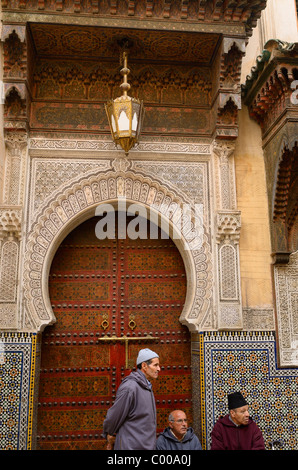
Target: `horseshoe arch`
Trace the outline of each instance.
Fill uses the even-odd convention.
[[[168,223],[175,243],[182,257],[187,272],[187,290],[185,304],[179,320],[192,331],[199,331],[210,312],[212,289],[211,251],[204,228],[198,232],[195,228],[194,222],[195,214],[192,207],[188,222],[189,232],[181,234],[181,208],[190,202],[158,181],[132,172],[122,172],[116,173],[111,171],[107,173],[82,179],[76,183],[61,190],[55,195],[41,214],[37,217],[32,229],[27,238],[24,269],[24,297],[26,324],[40,333],[48,324],[53,324],[56,320],[51,306],[48,289],[48,277],[52,260],[57,249],[64,238],[77,226],[95,214],[95,208],[104,203],[117,206],[118,201],[125,199],[127,203],[137,203],[150,210],[158,216],[159,220]]]

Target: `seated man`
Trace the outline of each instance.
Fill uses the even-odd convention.
[[[168,420],[169,426],[158,436],[156,448],[158,450],[202,450],[201,444],[198,438],[195,434],[192,428],[187,426],[187,419],[186,415],[183,411],[179,410],[174,410],[169,416]]]
[[[240,392],[236,392],[228,395],[228,402],[229,414],[218,419],[211,433],[212,442],[211,443],[211,450],[265,450],[264,440],[260,430],[254,421],[250,417],[248,410],[248,405],[245,399]]]

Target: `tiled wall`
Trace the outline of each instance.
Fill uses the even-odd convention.
[[[32,419],[34,382],[32,378],[34,377],[36,338],[36,334],[20,333],[1,333],[0,334],[0,450],[22,450],[31,449],[32,429]]]
[[[252,333],[234,332],[224,333],[206,333],[200,335],[200,344],[198,352],[201,356],[201,397],[203,406],[205,410],[203,424],[203,441],[206,448],[210,448],[210,434],[217,418],[228,413],[227,404],[227,394],[236,391],[241,391],[248,401],[251,415],[263,432],[266,448],[270,449],[270,442],[277,440],[281,442],[283,450],[298,450],[298,437],[297,433],[298,421],[297,407],[298,403],[298,369],[282,369],[277,367],[275,334],[271,332]]]
[[[203,413],[202,428],[202,443],[204,448],[210,448],[210,434],[214,423],[219,416],[227,413],[227,394],[233,391],[240,390],[246,397],[250,405],[250,411],[252,416],[262,430],[267,449],[273,440],[281,441],[283,450],[298,450],[297,428],[298,424],[297,408],[298,404],[298,369],[277,368],[275,338],[273,332],[249,333],[238,332],[220,333],[200,333],[198,342],[193,345],[193,353],[200,361],[200,378],[201,404]],[[0,339],[0,450],[23,450],[32,448],[34,383],[36,352],[36,335],[24,333],[2,333]]]

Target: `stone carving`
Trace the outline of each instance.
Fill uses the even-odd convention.
[[[95,174],[101,171],[107,170],[110,166],[110,162],[107,160],[102,160],[100,161],[92,159],[77,160],[73,159],[70,161],[58,158],[51,160],[39,159],[37,158],[32,160],[32,181],[30,199],[31,203],[30,218],[30,222],[34,219],[34,215],[38,210],[41,211],[43,207],[47,205],[48,198],[51,198],[52,194],[67,182],[76,182],[79,176]]]
[[[17,239],[19,239],[21,234],[21,226],[22,212],[20,207],[16,207],[12,208],[8,207],[0,206],[0,239],[4,239],[9,236],[13,236]]]
[[[22,203],[23,199],[24,183],[25,157],[27,149],[27,134],[23,132],[6,132],[5,137],[5,142],[7,150],[7,160],[5,172],[4,203],[12,205],[18,205]]]
[[[254,308],[243,308],[243,329],[247,331],[274,331],[275,327],[274,312],[272,308],[264,308],[260,309]]]
[[[216,235],[218,246],[219,269],[220,283],[219,287],[220,289],[220,300],[231,300],[238,301],[239,297],[238,262],[238,253],[237,246],[239,242],[241,222],[240,219],[240,212],[227,212],[219,211],[217,215],[217,231]]]
[[[157,181],[132,172],[120,173],[110,171],[101,175],[82,179],[71,185],[63,186],[63,190],[53,192],[44,211],[40,214],[27,238],[26,243],[24,282],[24,295],[26,307],[25,319],[27,323],[33,325],[38,331],[55,320],[53,316],[45,286],[47,282],[43,273],[47,272],[47,262],[57,247],[63,233],[68,231],[76,219],[77,223],[88,212],[93,215],[96,207],[99,203],[112,201],[125,196],[131,200],[143,204],[147,207],[153,206],[159,212],[160,216],[172,222],[174,226],[179,222],[175,218],[184,202],[183,198]],[[196,232],[190,219],[188,239],[182,238],[176,243],[183,252],[184,261],[190,266],[190,286],[181,320],[193,330],[198,329],[203,321],[207,321],[212,290],[212,278],[210,248],[205,234]]]
[[[222,211],[218,211],[217,216],[217,232],[216,234],[218,243],[222,243],[225,240],[233,240],[234,243],[237,244],[239,243],[241,223],[240,211],[228,211],[230,212]]]
[[[132,163],[133,168],[144,173],[159,177],[159,179],[168,183],[168,184],[174,182],[190,201],[203,204],[207,207],[208,187],[207,183],[208,181],[208,171],[206,162],[164,162],[142,161],[139,160]]]
[[[85,151],[91,150],[96,151],[105,151],[103,152],[112,151],[115,155],[115,145],[112,141],[96,140],[55,139],[35,138],[31,138],[29,144],[29,148],[35,150],[35,149],[42,150],[64,150],[72,151],[76,150]],[[138,145],[136,149],[131,149],[130,153],[138,152],[163,153],[201,154],[203,155],[210,154],[210,144],[206,143],[176,142],[164,142],[156,140],[152,142],[146,141],[141,141]]]
[[[219,311],[218,325],[219,329],[238,329],[243,327],[242,320],[241,295],[240,290],[240,278],[238,245],[231,240],[226,235],[224,240],[220,243],[217,244],[218,271],[219,287],[218,291]]]
[[[298,250],[290,256],[288,265],[282,266],[275,266],[274,269],[275,280],[276,300],[278,335],[280,360],[280,365],[283,367],[293,367],[298,366],[298,279]]]
[[[16,208],[0,207],[0,328],[6,329],[10,328],[15,329],[17,326],[17,293],[18,279],[19,257],[19,242],[21,235],[21,208]]]
[[[224,142],[215,142],[213,146],[214,153],[218,157],[214,163],[218,174],[218,185],[217,189],[218,193],[218,209],[215,221],[215,228],[218,274],[218,301],[219,305],[218,324],[219,329],[243,329],[241,298],[239,256],[239,243],[241,224],[240,212],[236,210],[236,197],[235,184],[233,172],[234,163],[233,159],[234,143]]]
[[[27,149],[27,136],[26,132],[17,132],[15,129],[5,133],[5,142],[7,154],[5,169],[4,198],[4,205],[0,207],[0,328],[8,329],[9,328],[13,329],[17,328],[17,305],[18,293],[17,288],[19,284],[18,280],[19,264],[19,255],[21,234],[22,214],[22,205],[24,201],[25,167],[25,157]]]
[[[17,322],[17,307],[16,303],[0,303],[0,327],[2,330],[9,329],[16,329],[18,325]]]
[[[238,292],[237,259],[237,253],[235,249],[232,245],[222,245],[219,250],[219,268],[220,280],[219,284],[220,290],[220,301],[238,300]]]
[[[220,192],[219,196],[220,200],[218,201],[219,209],[235,209],[235,184],[232,169],[234,165],[232,154],[233,155],[235,148],[235,144],[228,142],[221,142],[215,141],[213,145],[213,151],[218,157],[219,162],[217,163],[218,179],[220,186]]]
[[[114,160],[113,159],[112,166],[116,172],[125,172],[130,166],[130,162],[125,158],[118,158]]]
[[[0,302],[15,302],[16,298],[17,276],[18,260],[19,244],[13,240],[8,240],[2,244],[1,250],[0,267]]]

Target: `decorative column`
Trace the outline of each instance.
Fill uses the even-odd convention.
[[[234,159],[235,141],[238,136],[238,111],[241,107],[241,87],[240,83],[242,58],[245,52],[245,46],[246,38],[239,38],[223,37],[223,39],[214,62],[213,108],[214,132],[213,155],[215,190],[215,204],[214,227],[216,247],[215,252],[216,256],[215,263],[217,276],[216,293],[217,328],[223,330],[243,329],[239,260],[239,242],[241,222],[240,213],[237,209],[236,198],[236,189],[234,169]]]
[[[240,275],[239,262],[239,243],[241,223],[240,212],[236,210],[236,197],[234,173],[234,162],[233,155],[235,144],[230,142],[221,141],[214,143],[213,150],[216,156],[214,163],[217,185],[216,184],[217,194],[217,209],[215,217],[216,251],[217,279],[217,298],[218,310],[217,325],[218,329],[228,330],[243,329],[241,297]]]
[[[21,208],[13,208],[15,209],[1,207],[0,210],[0,329],[15,329],[18,327],[17,314],[17,293],[18,277],[19,255],[21,224]]]
[[[6,136],[5,142],[6,146],[6,161],[5,174],[4,197],[4,204],[0,206],[0,329],[14,329],[18,328],[18,295],[17,288],[19,285],[19,258],[21,234],[22,210],[24,187],[24,179],[23,181],[27,140],[27,135],[23,133],[13,132],[9,132]]]
[[[5,175],[4,194],[4,204],[10,206],[18,206],[23,204],[24,194],[24,183],[25,161],[28,140],[26,132],[20,132],[10,131],[5,133],[6,157]]]
[[[3,45],[4,59],[3,73],[4,91],[4,133],[5,153],[4,184],[0,209],[0,329],[7,330],[15,330],[21,328],[21,317],[18,304],[20,297],[19,293],[20,285],[19,276],[21,232],[22,228],[22,215],[24,203],[25,174],[28,137],[27,133],[28,113],[28,97],[27,92],[28,78],[28,45],[26,35],[26,27],[22,25],[11,25],[5,24],[2,29],[1,40]]]

